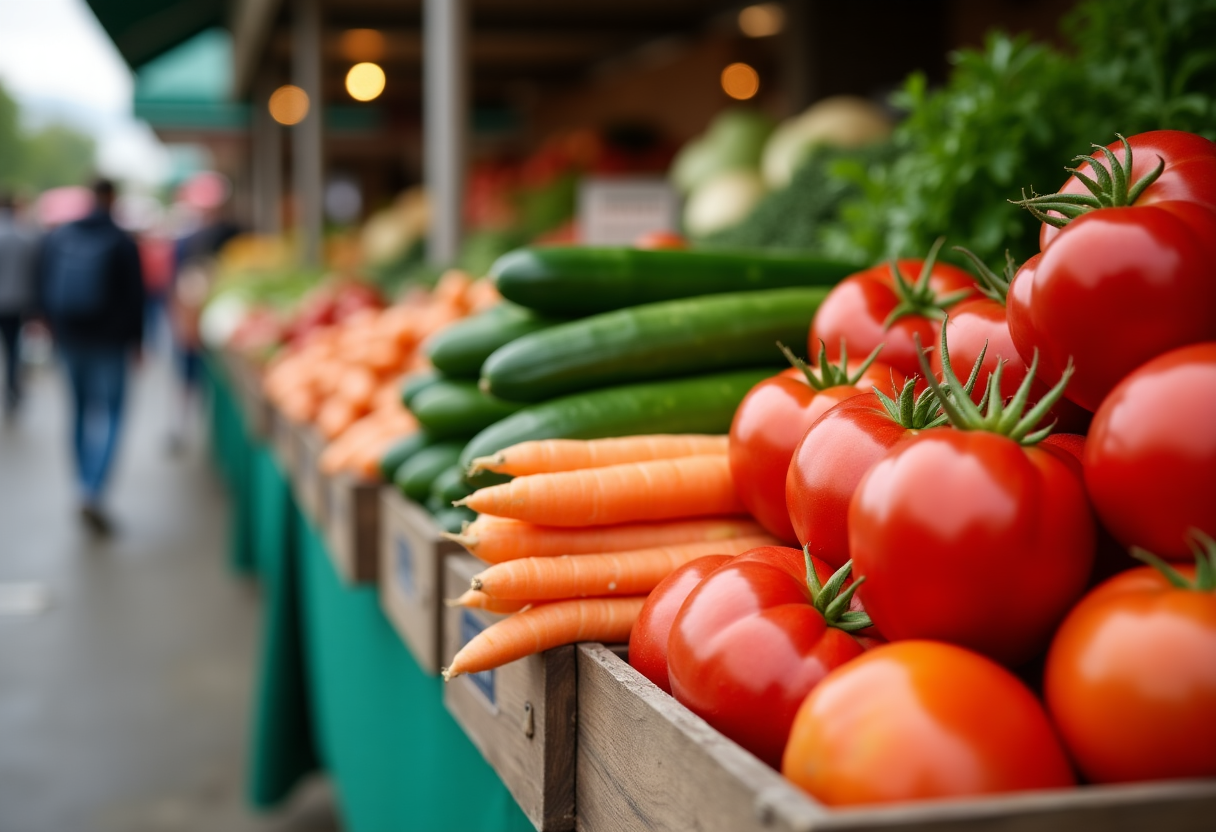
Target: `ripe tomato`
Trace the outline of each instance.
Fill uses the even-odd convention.
[[[1216,536],[1216,342],[1180,348],[1155,358],[1127,376],[1097,409],[1084,456],[1085,481],[1099,517],[1119,541],[1128,546],[1140,546],[1167,558],[1189,558],[1185,535],[1190,527]]]
[[[793,367],[757,384],[741,402],[732,421],[729,444],[730,465],[735,488],[744,506],[774,537],[791,544],[798,540],[786,506],[785,491],[786,475],[796,446],[811,425],[828,409],[839,402],[877,387],[891,394],[893,370],[884,363],[870,360],[847,363],[848,371],[825,364],[809,375],[798,367]]]
[[[809,335],[809,343],[812,352],[821,341],[827,343],[829,360],[837,360],[842,339],[851,353],[866,353],[883,343],[883,360],[906,377],[920,372],[916,355],[915,336],[925,345],[936,343],[942,309],[952,303],[978,294],[974,278],[964,270],[935,260],[936,247],[927,259],[900,259],[895,265],[884,263],[847,277],[830,292],[816,312]],[[919,274],[920,278],[910,284],[906,276]],[[889,320],[898,307],[901,315],[894,320]]]
[[[1028,368],[1014,344],[1007,315],[1006,294],[1016,272],[1011,261],[1007,266],[1004,277],[993,274],[982,261],[963,249],[979,269],[984,295],[963,301],[952,308],[945,324],[950,342],[952,359],[958,368],[971,367],[983,353],[980,372],[971,398],[978,403],[986,390],[988,378],[1003,361],[1000,391],[1004,399],[1010,398],[1021,384]],[[1057,431],[1082,431],[1086,429],[1092,416],[1090,412],[1065,399],[1057,402],[1045,419],[1045,423],[1055,422]],[[1040,400],[1049,390],[1049,385],[1037,378],[1031,387],[1029,400],[1031,404]],[[930,366],[935,374],[941,374],[941,353],[936,350],[929,354]]]
[[[869,469],[897,443],[915,434],[937,415],[928,398],[921,398],[922,405],[916,416],[902,421],[887,410],[878,396],[872,391],[848,399],[829,409],[806,432],[795,448],[785,479],[785,498],[788,514],[798,539],[816,557],[837,569],[849,560],[847,523],[849,503],[857,486]],[[910,387],[906,398],[912,399]]]
[[[1075,780],[1066,757],[1038,700],[1016,677],[993,662],[956,646],[928,641],[906,641],[880,646],[829,674],[806,699],[797,713],[782,765],[783,775],[827,805],[865,804],[1074,786]]]
[[[655,250],[662,249],[688,249],[689,245],[687,239],[679,233],[668,230],[653,231],[640,235],[634,242],[634,248]]]
[[[1192,584],[1192,588],[1177,587],[1161,572],[1148,566],[1117,575],[1093,590],[1070,612],[1052,643],[1045,668],[1044,689],[1047,705],[1067,748],[1086,778],[1096,783],[1192,777],[1216,777],[1216,586],[1210,561],[1206,583],[1196,580],[1196,568],[1181,566],[1176,570]]]
[[[1058,381],[1070,357],[1077,371],[1065,395],[1081,406],[1092,411],[1122,378],[1145,362],[1175,347],[1216,339],[1216,281],[1211,279],[1211,264],[1216,261],[1216,144],[1200,137],[1174,131],[1155,131],[1130,138],[1127,158],[1115,163],[1118,175],[1103,173],[1107,180],[1118,181],[1130,167],[1130,182],[1150,171],[1160,157],[1166,165],[1158,178],[1125,207],[1093,207],[1050,235],[1044,231],[1042,257],[1034,268],[1018,273],[1010,292],[1010,328],[1019,353],[1027,362],[1038,348],[1044,381]],[[1050,216],[1054,194],[1026,201],[1037,216]],[[1063,189],[1075,196],[1085,188],[1074,176]],[[1093,175],[1094,162],[1082,169]],[[1127,187],[1116,199],[1128,199]]]
[[[730,555],[709,555],[686,563],[674,571],[651,591],[631,631],[628,657],[629,663],[643,675],[667,693],[672,693],[668,676],[667,657],[668,641],[673,621],[688,595],[706,576],[731,559]]]
[[[779,547],[761,547],[739,555],[704,579],[689,595],[672,624],[668,647],[668,672],[674,696],[711,725],[773,767],[779,766],[794,715],[803,698],[829,671],[863,653],[866,643],[843,628],[867,627],[869,622],[853,597],[849,597],[849,611],[829,622],[823,611],[832,595],[831,568],[813,558],[814,571],[825,590],[817,595],[808,584],[807,556],[797,550]]]
[[[867,578],[861,593],[876,626],[890,639],[933,638],[965,646],[1013,667],[1028,661],[1045,647],[1059,621],[1085,589],[1094,559],[1095,529],[1082,484],[1071,468],[1052,453],[988,431],[936,428],[897,445],[867,473],[852,497],[848,519],[849,548],[857,573]]]

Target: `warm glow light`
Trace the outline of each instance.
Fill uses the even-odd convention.
[[[340,37],[339,48],[343,57],[353,62],[370,61],[377,61],[383,58],[385,50],[385,39],[382,33],[373,29],[351,29],[344,32]]]
[[[722,71],[720,80],[722,88],[727,95],[738,100],[746,100],[756,96],[760,86],[758,74],[754,68],[744,63],[732,63]]]
[[[355,64],[348,72],[345,83],[347,92],[355,99],[359,101],[370,101],[378,97],[384,91],[386,80],[385,73],[379,65],[369,62]]]
[[[300,123],[308,114],[310,105],[309,98],[304,90],[294,85],[279,86],[270,97],[268,107],[271,117],[277,122],[284,125],[294,125]]]
[[[762,3],[744,8],[738,15],[738,24],[741,31],[749,37],[756,38],[771,36],[779,33],[784,27],[785,17],[783,7],[777,3]]]

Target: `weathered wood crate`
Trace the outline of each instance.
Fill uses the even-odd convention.
[[[225,360],[249,434],[256,440],[264,441],[270,436],[272,417],[272,407],[263,390],[261,372],[257,365],[246,357],[238,353],[225,351]]]
[[[575,828],[575,749],[577,708],[575,647],[565,646],[509,664],[493,671],[458,677],[444,686],[444,704],[499,776],[528,818],[542,832],[569,830]],[[446,662],[464,644],[500,616],[462,608],[446,608],[443,632],[443,658]],[[471,577],[485,565],[468,554],[449,556],[445,562],[445,597],[456,597],[468,588]]]
[[[1216,829],[1216,780],[1078,788],[971,799],[930,801],[882,808],[830,809],[814,801],[751,754],[730,741],[638,673],[615,652],[601,645],[585,644],[578,647],[577,829],[591,832],[694,829],[704,832],[812,832],[819,830],[926,832],[1061,832],[1209,832]]]
[[[438,674],[441,661],[441,630],[443,619],[443,562],[447,556],[464,552],[459,545],[442,537],[439,528],[425,510],[405,497],[394,487],[386,486],[380,490],[379,591],[381,607],[419,665],[428,673]]]
[[[379,482],[359,479],[349,474],[340,474],[335,476],[321,476],[324,500],[321,513],[325,520],[325,534],[329,553],[337,572],[347,584],[376,583],[379,574],[380,558],[380,492],[383,487]]]
[[[324,478],[319,469],[319,458],[325,447],[325,440],[313,426],[294,424],[293,429],[297,450],[297,464],[292,481],[293,489],[301,509],[315,529],[323,533],[326,526],[326,499]]]

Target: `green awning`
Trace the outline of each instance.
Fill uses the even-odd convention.
[[[229,131],[246,130],[250,122],[249,105],[231,100],[233,65],[231,34],[221,28],[209,28],[147,63],[136,72],[134,92],[134,115],[145,120],[155,129]]]
[[[87,0],[88,4],[128,65],[135,70],[203,31],[225,23],[228,3],[224,0]]]

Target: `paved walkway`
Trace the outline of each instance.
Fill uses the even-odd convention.
[[[229,574],[225,565],[226,503],[216,474],[211,470],[196,425],[185,452],[174,457],[166,451],[173,390],[165,366],[154,361],[143,368],[129,398],[129,418],[111,491],[112,513],[119,530],[111,540],[95,541],[81,526],[75,513],[67,452],[66,391],[49,367],[33,375],[24,412],[15,424],[0,425],[0,832],[331,832],[337,828],[330,797],[323,783],[310,784],[285,811],[255,818],[244,806],[245,747],[258,634],[257,587]]]

